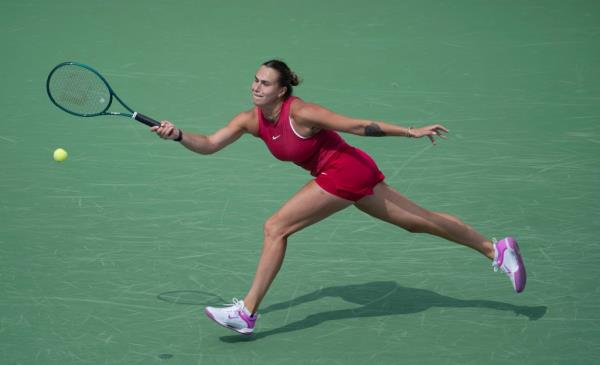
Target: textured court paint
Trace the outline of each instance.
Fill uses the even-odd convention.
[[[114,1],[0,1],[1,87],[0,170],[0,356],[6,364],[389,364],[393,363],[446,364],[591,364],[600,356],[599,218],[600,6],[597,1],[305,1],[293,3],[274,1]],[[298,168],[271,158],[261,142],[248,136],[220,154],[202,158],[152,136],[144,127],[123,118],[79,119],[60,112],[45,98],[44,81],[48,71],[60,61],[77,60],[97,67],[126,101],[148,115],[172,120],[185,130],[212,132],[241,110],[250,107],[249,87],[258,64],[271,57],[284,57],[304,79],[296,95],[350,115],[413,125],[441,121],[451,130],[450,138],[431,148],[426,140],[347,138],[373,155],[391,184],[425,207],[455,214],[490,236],[516,235],[528,265],[528,289],[515,296],[507,279],[477,254],[430,236],[409,234],[350,209],[291,238],[285,265],[266,299],[254,339],[237,338],[202,315],[205,291],[225,298],[243,295],[250,282],[261,245],[262,222],[310,177]],[[71,158],[61,165],[52,161],[52,151],[59,146],[68,149]]]

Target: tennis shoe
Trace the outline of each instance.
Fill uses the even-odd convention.
[[[251,335],[254,329],[257,318],[258,320],[258,315],[252,315],[250,311],[245,306],[243,300],[234,299],[232,304],[227,304],[227,306],[222,308],[210,307],[205,307],[205,312],[207,316],[220,325],[244,335]]]
[[[514,289],[518,293],[522,292],[525,287],[527,277],[524,263],[520,251],[519,247],[515,239],[511,237],[507,237],[499,241],[494,240],[493,244],[495,252],[495,257],[492,264],[495,272],[499,269],[505,272],[510,279]]]

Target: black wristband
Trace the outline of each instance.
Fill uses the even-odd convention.
[[[179,136],[178,137],[173,140],[179,142],[181,142],[182,141],[183,133],[181,129],[178,129],[179,133]]]

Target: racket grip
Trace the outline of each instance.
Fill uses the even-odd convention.
[[[149,117],[139,113],[135,112],[134,112],[132,116],[132,119],[136,119],[135,120],[144,124],[151,127],[156,126],[160,126],[159,122]]]

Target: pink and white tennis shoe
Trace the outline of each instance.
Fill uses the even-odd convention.
[[[232,304],[228,304],[227,306],[222,308],[208,307],[205,308],[205,312],[207,316],[220,325],[244,335],[251,335],[254,329],[258,316],[259,315],[251,315],[250,311],[245,306],[243,300],[234,299]]]
[[[505,272],[510,279],[512,283],[514,290],[518,293],[522,292],[525,288],[527,276],[524,263],[517,243],[515,239],[511,237],[507,237],[499,241],[494,240],[495,257],[492,264],[495,271],[501,270]]]

